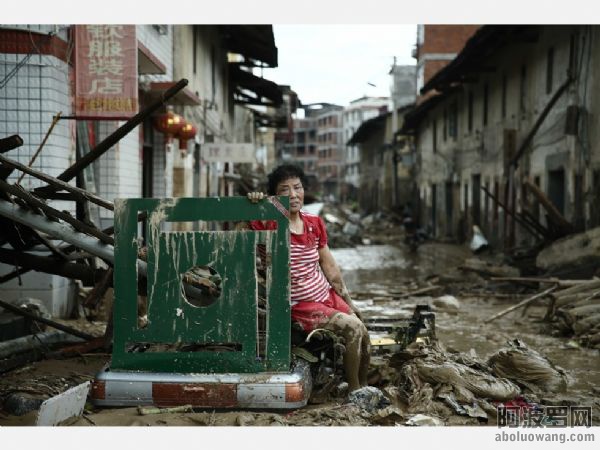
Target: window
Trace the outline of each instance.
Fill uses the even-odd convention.
[[[527,73],[525,65],[522,65],[520,73],[520,93],[519,110],[522,114],[526,112],[526,93],[527,95],[526,89]]]
[[[457,103],[455,100],[450,107],[448,118],[448,133],[450,137],[455,138],[457,137],[457,124],[458,108]]]
[[[433,153],[436,153],[437,151],[437,120],[435,119],[433,120],[432,129],[432,143]]]
[[[468,97],[468,110],[467,115],[468,113],[468,131],[472,133],[473,125],[473,105],[474,99],[473,92],[469,92]]]
[[[546,93],[549,94],[552,92],[553,85],[553,81],[554,49],[552,46],[548,51],[547,59],[546,76]]]
[[[483,123],[483,126],[486,126],[488,122],[488,114],[489,92],[489,88],[488,84],[485,84],[483,88],[483,115],[482,119]]]
[[[507,77],[505,73],[502,78],[502,88],[501,109],[501,116],[503,119],[506,118],[507,106]]]

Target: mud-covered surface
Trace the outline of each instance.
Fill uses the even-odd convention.
[[[480,376],[490,377],[495,376],[487,364],[489,357],[507,346],[507,342],[517,339],[565,373],[566,386],[554,392],[537,388],[527,389],[515,382],[521,391],[520,398],[543,405],[568,405],[591,406],[597,411],[600,406],[600,376],[599,351],[581,347],[574,341],[567,338],[551,336],[543,318],[546,308],[543,302],[528,308],[525,313],[519,309],[487,324],[483,321],[518,301],[524,296],[481,294],[476,282],[466,283],[467,276],[439,284],[439,289],[427,294],[394,299],[385,293],[410,291],[437,281],[440,276],[474,255],[465,247],[443,244],[423,244],[413,255],[401,243],[393,245],[358,246],[354,248],[332,250],[342,269],[349,289],[357,294],[355,298],[366,319],[376,317],[396,317],[409,315],[417,304],[429,303],[435,311],[437,337],[443,351],[427,357],[414,365],[413,374],[428,368],[427,361],[438,361],[436,369],[446,354],[453,364],[469,363],[464,370],[481,370]],[[389,367],[390,354],[373,357],[371,379],[389,400],[389,404],[375,410],[367,411],[341,398],[324,404],[310,405],[297,411],[202,411],[140,415],[136,408],[93,408],[89,404],[83,416],[67,423],[76,426],[104,426],[123,425],[162,426],[169,425],[202,426],[331,426],[405,425],[409,422],[426,425],[495,425],[494,402],[486,400],[479,403],[461,388],[449,382],[412,384],[412,397],[408,395],[406,378],[395,367]],[[87,354],[76,358],[40,361],[3,375],[0,380],[0,397],[9,390],[27,392],[33,396],[46,398],[90,378],[108,359],[107,355]],[[0,425],[32,425],[36,415],[34,411],[21,416],[10,415],[0,411]],[[446,405],[458,398],[469,414],[458,414]],[[449,307],[436,301],[438,297],[450,293],[458,300]],[[418,402],[428,396],[427,405],[420,407]],[[513,385],[503,381],[502,387]],[[373,334],[381,338],[386,333]]]

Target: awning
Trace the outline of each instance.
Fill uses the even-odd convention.
[[[201,104],[200,98],[193,93],[189,88],[186,87],[181,90],[173,97],[169,101],[168,103],[173,105],[196,106]],[[175,85],[176,81],[167,81],[165,82],[154,82],[150,83],[150,88],[146,95],[148,97],[157,98],[165,93],[169,89]]]
[[[390,113],[384,113],[377,116],[362,123],[347,143],[346,145],[354,145],[365,142],[374,132],[379,130],[384,127],[386,122],[386,118],[392,114]]]
[[[288,128],[288,117],[280,115],[272,115],[252,110],[254,114],[255,123],[258,127],[277,128]]]
[[[221,30],[224,37],[224,46],[229,52],[240,54],[247,60],[246,65],[252,65],[248,63],[259,61],[264,65],[271,67],[277,67],[278,63],[278,53],[273,32],[272,25],[222,25]]]
[[[496,68],[490,65],[490,56],[500,48],[505,45],[512,42],[534,42],[538,39],[539,26],[533,25],[485,25],[480,28],[467,42],[459,54],[447,65],[435,74],[424,86],[420,92],[423,94],[433,89],[440,91],[446,90],[456,83],[473,81],[473,75],[479,72],[493,72]]]
[[[243,70],[236,64],[230,64],[229,68],[230,80],[235,87],[234,96],[236,103],[245,104],[277,107],[283,103],[283,97],[281,88],[275,83],[269,80],[257,76],[247,71]]]
[[[138,41],[138,72],[140,75],[153,74],[167,74],[167,68],[145,45]]]

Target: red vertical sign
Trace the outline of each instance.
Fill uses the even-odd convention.
[[[85,118],[128,119],[138,112],[137,44],[135,25],[77,25],[75,33],[76,52],[75,97],[75,115]]]

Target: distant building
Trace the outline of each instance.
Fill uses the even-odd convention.
[[[388,111],[390,107],[390,99],[386,97],[366,97],[366,96],[352,101],[348,107],[344,108],[343,117],[343,136],[344,144],[347,144],[361,125],[361,124],[370,119]],[[341,188],[341,198],[344,200],[357,200],[357,193],[360,183],[360,160],[359,147],[356,145],[346,145],[345,153],[344,166],[343,185]],[[412,94],[414,99],[414,83]],[[413,67],[413,80],[414,78],[414,65]]]
[[[293,127],[291,134],[291,139],[283,144],[281,156],[281,162],[296,164],[303,168],[307,176],[312,177],[317,175],[317,164],[318,160],[317,149],[317,138],[316,119],[308,117],[301,119],[295,118],[292,122]]]
[[[338,105],[324,103],[316,105],[312,105],[308,112],[309,117],[314,117],[316,122],[317,152],[317,174],[319,182],[319,190],[324,197],[332,199],[339,200],[341,195],[341,188],[343,181],[343,172],[345,157],[345,143],[343,137],[343,107]]]
[[[405,204],[410,200],[412,193],[411,166],[410,157],[412,145],[412,141],[410,137],[399,135],[393,124],[394,113],[386,112],[363,122],[350,139],[349,145],[356,146],[360,149],[360,172],[359,187],[357,195],[360,211],[364,213],[369,213],[381,210],[398,210],[400,206]],[[412,104],[397,110],[395,115],[403,120],[404,115],[412,108]]]

